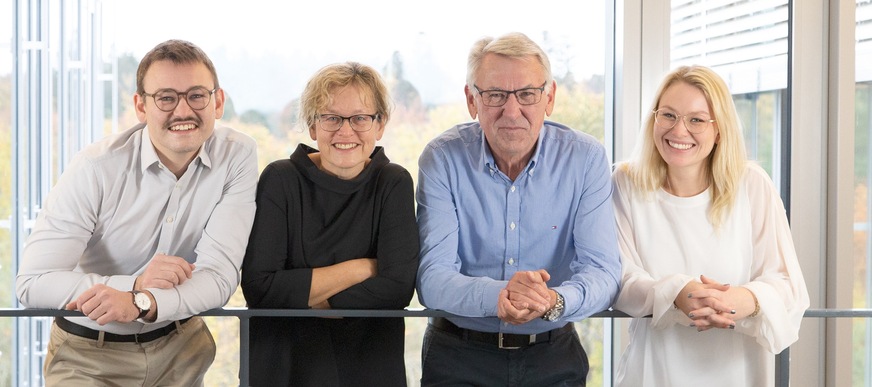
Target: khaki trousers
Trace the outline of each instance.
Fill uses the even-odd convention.
[[[179,329],[159,339],[146,343],[101,342],[69,334],[53,324],[44,367],[45,386],[125,386],[203,386],[205,373],[214,360],[216,347],[209,329],[200,317],[194,317]]]

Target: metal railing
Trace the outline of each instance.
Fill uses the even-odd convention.
[[[249,322],[252,317],[408,317],[451,317],[455,315],[440,310],[426,309],[380,310],[301,309],[261,309],[233,308],[229,307],[209,310],[199,316],[234,317],[239,318],[239,381],[241,386],[248,386],[249,378]],[[15,308],[0,308],[0,317],[39,317],[82,316],[82,312],[63,310]],[[809,309],[804,313],[804,318],[872,318],[872,309]],[[779,387],[789,387],[789,347],[776,356],[775,385]],[[619,311],[604,311],[593,315],[592,318],[628,318],[631,316]]]

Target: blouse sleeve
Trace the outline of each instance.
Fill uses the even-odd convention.
[[[759,313],[756,317],[746,318],[737,322],[737,331],[754,337],[758,343],[772,353],[779,353],[797,340],[801,321],[805,311],[809,306],[809,298],[794,246],[784,206],[770,178],[759,166],[751,165],[746,175],[746,182],[750,202],[753,232],[753,266],[751,270],[751,282],[743,285],[755,295],[760,307]]]
[[[674,307],[674,301],[681,289],[689,282],[695,279],[691,276],[679,273],[668,275],[655,280],[645,269],[635,242],[631,197],[635,194],[626,172],[618,167],[613,176],[614,191],[613,197],[618,234],[618,240],[622,263],[622,286],[614,308],[635,317],[641,317],[651,315],[653,326],[662,327],[688,320],[680,310]],[[649,257],[646,259],[654,259],[657,257]]]
[[[376,198],[377,202],[376,208],[380,209],[377,214],[379,227],[377,239],[377,275],[334,295],[329,301],[332,309],[402,309],[408,305],[413,295],[418,265],[419,239],[414,209],[413,183],[410,174],[404,169],[389,165],[384,168],[382,175],[390,168],[390,178],[386,179],[385,194]]]
[[[258,184],[256,203],[257,207],[254,222],[242,267],[242,289],[249,308],[296,308],[307,309],[312,277],[312,268],[300,268],[288,269],[290,239],[289,219],[292,210],[288,204],[293,199],[288,196],[293,194],[286,191],[280,170],[274,163],[264,169]]]

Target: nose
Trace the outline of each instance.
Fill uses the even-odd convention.
[[[174,110],[174,114],[181,117],[185,117],[193,114],[194,110],[190,106],[186,97],[187,96],[180,96],[178,103]]]
[[[687,120],[687,116],[679,116],[679,122],[676,122],[675,126],[671,129],[673,130],[677,129],[681,126],[687,133],[691,133],[689,129],[688,123]]]
[[[508,96],[508,98],[503,106],[503,115],[511,117],[517,117],[521,115],[521,109],[522,105],[519,102],[516,95],[513,93]]]
[[[337,132],[341,132],[345,134],[350,134],[354,132],[353,128],[351,126],[351,118],[343,118],[339,128],[338,128]],[[343,129],[347,127],[347,131]]]

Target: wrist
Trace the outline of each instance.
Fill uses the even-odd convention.
[[[760,310],[760,306],[758,300],[754,294],[754,293],[749,290],[748,292],[750,293],[753,300],[754,305],[754,309],[748,316],[748,318],[751,318],[755,317],[759,314]]]
[[[552,297],[552,306],[549,310],[545,312],[541,319],[548,321],[556,321],[563,316],[564,311],[565,307],[565,302],[564,298],[560,293],[553,290],[549,289],[553,293]]]

